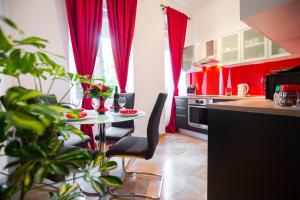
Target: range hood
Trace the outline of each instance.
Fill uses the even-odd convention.
[[[241,20],[271,40],[279,46],[285,49],[291,54],[296,56],[300,56],[300,0],[240,0],[240,10]]]
[[[199,60],[194,64],[197,65],[201,65],[208,64],[212,65],[214,64],[218,64],[219,62],[217,58],[217,42],[215,40],[211,40],[206,42],[206,56],[203,58]]]

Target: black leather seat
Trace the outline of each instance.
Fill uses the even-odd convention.
[[[82,136],[82,138],[79,136],[71,132],[68,132],[69,136],[68,140],[67,138],[66,140],[65,138],[59,134],[57,135],[60,135],[59,138],[59,139],[64,140],[64,146],[72,146],[81,147],[82,145],[87,143],[90,142],[91,138],[89,136],[85,135]]]
[[[142,157],[146,159],[151,159],[155,151],[157,145],[159,141],[159,125],[161,116],[163,108],[168,94],[160,93],[158,97],[150,117],[148,122],[147,131],[147,137],[138,137],[128,136],[123,138],[116,143],[112,145],[110,149],[106,153],[106,157],[121,156],[135,156]]]
[[[112,123],[111,127],[110,127],[105,130],[106,140],[109,143],[114,143],[127,136],[132,134],[134,131],[134,120],[131,120],[129,121],[113,123]],[[125,108],[128,109],[133,109],[134,107],[135,93],[128,93],[124,94],[121,94],[125,96],[126,100]],[[99,136],[97,134],[95,138],[97,140],[99,140]]]

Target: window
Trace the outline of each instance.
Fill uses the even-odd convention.
[[[93,74],[93,78],[104,78],[107,85],[112,86],[118,86],[118,83],[114,66],[114,62],[111,44],[109,29],[108,18],[107,14],[106,3],[104,3],[103,14],[103,21],[101,33],[98,53],[96,58],[94,70]],[[130,56],[128,76],[127,83],[126,92],[133,92],[133,67],[132,50]],[[71,91],[71,99],[82,99],[83,95],[83,90],[81,85],[76,85]],[[75,64],[71,42],[69,42],[69,61],[70,71],[74,73],[76,72]]]

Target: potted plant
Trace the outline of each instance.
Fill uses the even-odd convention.
[[[48,41],[38,37],[27,37],[23,39],[14,39],[8,35],[0,27],[0,73],[16,78],[19,85],[8,89],[5,95],[1,100],[5,110],[0,110],[0,150],[3,149],[6,156],[14,159],[4,167],[11,169],[9,174],[0,169],[0,173],[8,178],[6,185],[0,185],[0,195],[1,199],[8,199],[18,192],[20,193],[20,199],[24,199],[27,192],[31,190],[53,185],[58,183],[48,184],[44,184],[44,179],[56,176],[62,177],[60,189],[49,194],[52,200],[65,199],[73,199],[77,196],[82,195],[80,188],[76,183],[69,185],[66,183],[69,179],[63,178],[75,174],[81,174],[76,178],[82,178],[91,184],[100,197],[105,193],[105,186],[119,187],[123,182],[117,177],[107,175],[97,176],[90,173],[91,169],[95,168],[103,174],[109,172],[117,167],[117,163],[113,161],[104,161],[104,152],[93,153],[87,149],[64,146],[64,140],[60,140],[56,135],[60,131],[65,138],[69,137],[68,132],[72,132],[82,137],[82,132],[71,125],[66,123],[64,119],[64,113],[70,112],[70,110],[59,105],[53,105],[41,104],[36,100],[50,93],[54,80],[59,78],[70,81],[71,86],[82,81],[88,81],[88,78],[78,75],[65,72],[62,66],[59,65],[49,58],[51,54],[46,50]],[[28,74],[34,77],[35,83],[35,90],[27,89],[22,86],[20,75]],[[52,76],[52,82],[47,93],[43,93],[42,88],[42,80]],[[19,33],[23,33],[12,21],[4,17],[0,17],[0,20]]]

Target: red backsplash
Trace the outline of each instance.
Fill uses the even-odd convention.
[[[198,87],[196,91],[197,95],[205,94],[205,88],[207,95],[219,95],[219,87],[223,87],[224,90],[227,86],[229,72],[230,70],[231,83],[233,94],[236,95],[237,93],[237,85],[241,83],[246,83],[250,86],[249,95],[264,95],[264,80],[265,75],[272,73],[272,70],[285,69],[293,67],[300,65],[300,58],[291,59],[278,61],[267,62],[259,64],[252,64],[228,68],[222,67],[222,71],[220,66],[203,67],[203,72],[194,72],[193,74],[195,86]],[[205,72],[207,75],[207,81],[203,82]],[[220,72],[222,72],[223,81],[222,81],[220,77]],[[220,85],[220,81],[224,82]],[[201,90],[204,89],[204,91]]]

